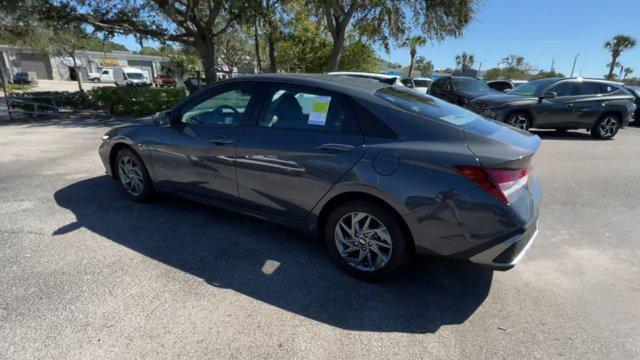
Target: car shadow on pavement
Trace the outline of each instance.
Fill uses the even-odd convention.
[[[213,286],[230,289],[255,299],[326,324],[349,330],[386,332],[429,333],[437,331],[442,325],[459,324],[467,320],[483,302],[488,295],[492,280],[492,272],[464,264],[418,259],[398,276],[381,283],[367,283],[351,277],[342,272],[333,264],[322,242],[283,227],[250,217],[168,196],[162,196],[152,204],[135,204],[124,197],[115,181],[105,175],[80,181],[59,190],[53,195],[58,205],[74,213],[77,220],[54,230],[54,236],[71,233],[80,228],[85,228],[105,238],[158,261],[201,278]]]

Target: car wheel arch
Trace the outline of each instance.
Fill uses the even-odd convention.
[[[409,226],[399,211],[387,201],[377,196],[367,192],[357,191],[346,191],[332,197],[322,205],[321,209],[318,213],[315,223],[316,227],[316,232],[320,239],[324,239],[324,231],[326,223],[332,211],[339,206],[350,201],[359,200],[363,200],[370,201],[379,205],[389,212],[399,223],[406,238],[409,242],[409,247],[411,251],[415,251],[415,243],[411,232]]]
[[[591,128],[595,127],[605,116],[609,115],[613,115],[617,117],[620,122],[620,126],[622,126],[623,116],[621,111],[617,110],[607,110],[604,112],[596,118],[594,122],[592,123]]]

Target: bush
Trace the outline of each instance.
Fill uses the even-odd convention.
[[[44,91],[40,92],[14,93],[12,95],[15,99],[22,100],[29,102],[54,106],[58,108],[81,109],[95,108],[95,104],[87,93],[83,93],[79,91],[74,92],[64,91]],[[17,102],[13,102],[12,107],[16,108],[20,108],[27,111],[34,111],[34,105]],[[38,110],[48,112],[53,110],[48,107],[43,107]]]
[[[122,115],[141,116],[148,115],[171,108],[185,96],[184,89],[176,88],[125,87],[99,87],[90,91],[90,97],[97,105],[101,109],[113,115]]]

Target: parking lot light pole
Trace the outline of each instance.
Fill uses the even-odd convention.
[[[570,78],[574,78],[573,77],[574,72],[577,59],[580,54],[581,53],[577,53],[574,58],[573,66],[572,69],[571,73]]]

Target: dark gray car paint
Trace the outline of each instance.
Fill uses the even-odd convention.
[[[494,94],[478,97],[471,101],[470,108],[476,106],[487,107],[493,111],[495,120],[505,122],[509,115],[515,112],[526,111],[532,118],[532,127],[541,128],[578,128],[591,129],[605,113],[615,113],[619,115],[622,121],[622,127],[627,126],[630,118],[634,112],[633,97],[621,90],[609,94],[560,96],[553,98],[543,98],[542,94],[563,81],[578,82],[574,79],[558,79],[537,96],[523,96],[512,94]],[[589,80],[588,81],[606,83],[605,81]]]
[[[511,205],[507,206],[454,170],[456,165],[509,165],[528,161],[539,145],[537,136],[484,120],[460,127],[407,112],[388,103],[373,95],[373,91],[388,85],[372,81],[332,76],[290,76],[266,75],[232,79],[203,90],[199,94],[236,84],[248,83],[257,85],[286,84],[319,89],[349,96],[382,120],[398,134],[398,139],[378,138],[356,134],[327,136],[321,133],[301,135],[269,128],[258,129],[251,121],[232,134],[238,141],[220,147],[200,141],[200,148],[186,140],[185,129],[178,125],[144,124],[112,129],[98,151],[108,173],[113,176],[111,158],[120,146],[129,146],[137,152],[150,169],[150,174],[157,189],[277,222],[314,234],[318,231],[318,220],[326,206],[339,196],[370,196],[386,202],[404,221],[418,252],[466,260],[491,245],[535,227],[540,200],[540,187],[535,175],[530,176],[528,184],[520,190]],[[316,149],[325,142],[354,146],[350,151],[334,152]],[[200,136],[212,138],[222,133],[229,137],[228,129],[208,129],[206,135],[193,129]],[[162,167],[176,172],[168,183],[157,171]],[[237,195],[233,197],[233,168],[237,170],[236,183]],[[184,147],[191,148],[189,155],[185,155]],[[192,100],[187,98],[178,108]]]

